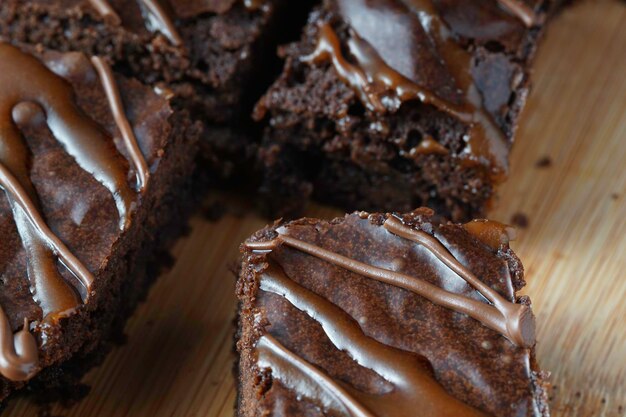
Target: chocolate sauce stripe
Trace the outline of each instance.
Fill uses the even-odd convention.
[[[110,66],[102,59],[102,58],[93,56],[91,60],[99,76],[112,113],[117,126],[120,131],[125,146],[129,153],[136,172],[138,183],[138,190],[144,192],[148,184],[150,173],[146,160],[139,147],[136,137],[130,124],[126,116],[119,90]]]
[[[108,19],[115,25],[121,25],[121,20],[119,16],[107,0],[88,0],[89,2],[103,18]]]
[[[526,27],[531,27],[536,24],[537,24],[539,19],[535,13],[529,6],[525,4],[523,0],[498,0],[499,3],[507,10],[523,22]]]
[[[466,314],[493,330],[497,331],[518,346],[529,347],[534,344],[534,318],[529,308],[524,305],[515,304],[499,298],[493,298],[498,302],[495,306],[484,303],[465,296],[450,292],[426,281],[400,273],[366,264],[284,234],[280,234],[276,239],[268,242],[246,242],[248,248],[266,250],[275,248],[280,242],[284,244],[325,261],[366,277],[411,291],[426,298],[434,303],[455,311]],[[473,281],[479,281],[473,275],[468,282],[471,286]],[[433,245],[429,245],[426,249],[433,250]],[[466,273],[462,273],[461,278],[465,279]],[[448,253],[449,258],[453,256]]]
[[[0,163],[0,185],[10,198],[18,204],[20,208],[26,215],[28,220],[35,228],[38,234],[59,258],[63,264],[81,283],[84,286],[88,293],[94,280],[93,275],[54,233],[50,229],[43,218],[39,213],[35,205],[30,199],[27,193],[16,178],[10,173],[2,163]]]
[[[181,46],[183,41],[174,24],[170,16],[165,10],[158,0],[138,0],[148,16],[143,16],[154,26],[154,30],[162,33],[174,46]],[[89,2],[94,8],[103,18],[111,20],[113,24],[117,25],[121,24],[121,20],[119,16],[108,2],[107,0],[89,0]],[[146,28],[151,29],[148,26],[146,23]]]
[[[452,396],[435,380],[430,370],[418,355],[382,343],[366,335],[355,320],[346,312],[328,300],[303,287],[287,276],[279,264],[270,259],[266,270],[261,274],[260,283],[261,290],[282,296],[295,307],[320,324],[327,337],[338,350],[346,352],[358,365],[373,371],[393,385],[394,389],[390,394],[372,395],[359,391],[354,391],[360,398],[369,399],[370,408],[361,405],[354,396],[348,397],[359,405],[358,410],[370,409],[378,416],[412,415],[417,408],[424,416],[451,417],[486,417],[483,413],[463,403]],[[294,369],[280,369],[277,363],[270,363],[270,367],[277,378],[285,382],[305,397],[314,397],[319,394],[310,391],[309,387],[304,384],[293,384],[300,379],[290,371]],[[341,397],[345,391],[337,383],[326,387],[341,389],[334,392],[333,397]],[[306,371],[302,366],[303,359],[290,362],[299,372]],[[324,398],[318,398],[322,404]]]
[[[484,296],[501,314],[502,324],[506,330],[502,334],[519,346],[530,347],[535,343],[535,329],[534,316],[528,306],[511,302],[502,297],[499,293],[479,279],[467,268],[460,263],[437,239],[427,233],[406,227],[400,220],[392,216],[384,222],[383,227],[391,233],[424,246],[449,268]]]
[[[261,368],[268,367],[272,369],[272,376],[280,381],[287,386],[291,383],[284,375],[290,372],[293,368],[297,369],[303,376],[306,384],[314,385],[318,386],[330,396],[347,409],[352,417],[376,417],[353,397],[340,385],[327,375],[297,355],[286,348],[279,342],[269,334],[265,334],[259,340],[255,348],[259,354],[258,366]],[[290,386],[291,389],[297,390],[297,387]]]
[[[174,24],[171,18],[160,3],[156,0],[139,0],[146,10],[152,19],[151,22],[159,32],[166,36],[171,43],[176,46],[182,46],[183,41]]]
[[[510,302],[504,298],[494,290],[479,279],[456,259],[441,243],[440,241],[427,233],[406,227],[401,221],[392,216],[383,223],[383,227],[388,231],[398,236],[418,244],[426,248],[451,270],[477,290],[499,310],[502,306]]]

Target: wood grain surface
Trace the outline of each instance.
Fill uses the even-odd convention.
[[[528,285],[524,291],[532,297],[538,321],[538,354],[542,367],[551,371],[554,388],[552,404],[553,416],[582,417],[593,416],[626,417],[626,3],[606,0],[579,3],[563,12],[551,25],[535,63],[534,86],[513,153],[511,178],[502,188],[497,206],[489,217],[509,223],[513,215],[524,214],[530,222],[512,245],[525,264]],[[128,343],[112,351],[103,365],[88,374],[84,382],[92,387],[87,398],[67,409],[57,404],[43,412],[53,416],[232,417],[235,394],[233,378],[232,327],[235,306],[234,279],[230,270],[238,255],[238,243],[267,222],[252,214],[227,216],[215,224],[198,216],[191,221],[192,233],[178,243],[173,251],[178,262],[153,288],[146,303],[142,304],[127,325]],[[25,398],[11,402],[2,416],[42,416],[42,409]],[[341,214],[331,208],[311,207],[308,216],[332,217]],[[546,156],[553,162],[550,167],[536,167],[536,162]]]

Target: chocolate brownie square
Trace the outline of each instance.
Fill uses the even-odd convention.
[[[269,122],[258,161],[265,173],[262,188],[267,211],[275,215],[297,216],[308,196],[350,210],[407,210],[424,205],[435,208],[438,213],[454,220],[465,220],[482,215],[493,196],[495,186],[505,180],[508,170],[508,159],[519,115],[528,94],[530,64],[548,15],[557,5],[557,1],[485,0],[478,1],[418,0],[326,0],[311,14],[300,41],[280,49],[285,62],[282,74],[256,106],[255,118]]]
[[[535,361],[534,319],[528,297],[516,294],[524,286],[522,265],[508,245],[514,231],[502,224],[483,220],[464,224],[437,224],[431,209],[419,209],[407,214],[370,214],[361,212],[328,221],[307,218],[285,223],[279,222],[256,233],[241,246],[243,257],[237,289],[240,302],[237,339],[238,363],[238,416],[439,416],[548,417],[545,372],[540,371]]]
[[[200,129],[185,112],[173,110],[169,101],[138,81],[115,73],[102,57],[91,57],[79,52],[61,52],[32,47],[19,48],[0,41],[0,190],[0,372],[0,402],[19,389],[67,387],[101,356],[155,276],[160,264],[159,255],[182,230],[187,216],[191,177]]]

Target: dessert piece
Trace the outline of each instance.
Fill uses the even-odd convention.
[[[523,284],[523,267],[508,245],[513,230],[497,222],[477,221],[466,224],[434,224],[432,210],[423,208],[405,215],[356,213],[330,221],[303,219],[283,224],[277,223],[256,233],[242,245],[243,261],[237,287],[240,304],[237,340],[239,377],[238,416],[417,416],[549,416],[543,371],[539,371],[534,356],[534,319],[528,298],[515,296]]]
[[[259,160],[265,171],[263,187],[268,211],[279,215],[296,216],[308,196],[351,210],[408,210],[423,205],[436,208],[438,213],[454,220],[466,220],[481,214],[494,193],[494,186],[506,178],[509,153],[519,114],[525,102],[529,85],[529,65],[548,13],[556,5],[554,1],[488,0],[483,1],[401,0],[327,0],[311,14],[300,41],[281,49],[281,55],[286,61],[281,75],[256,106],[255,118],[269,120]]]
[[[107,0],[7,0],[0,3],[0,36],[12,42],[27,44],[41,44],[48,48],[63,51],[80,51],[105,57],[118,70],[151,85],[156,84],[164,95],[175,94],[174,105],[191,111],[192,117],[206,123],[202,150],[214,171],[226,177],[233,172],[247,150],[254,142],[250,135],[254,132],[249,114],[262,89],[271,82],[272,63],[276,60],[273,46],[290,24],[275,25],[287,14],[302,9],[307,2],[292,2],[284,0],[215,0],[211,1]]]
[[[174,112],[167,100],[136,80],[115,74],[104,59],[76,52],[66,53],[35,48],[19,48],[0,41],[0,190],[0,358],[0,402],[20,388],[53,388],[73,382],[106,350],[111,337],[121,330],[125,318],[142,295],[159,267],[159,254],[182,229],[199,129],[184,112]]]

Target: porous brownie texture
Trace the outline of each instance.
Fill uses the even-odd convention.
[[[548,17],[558,2],[548,1],[526,1],[536,15],[536,22],[529,27],[494,0],[472,2],[452,1],[415,2],[419,4],[433,3],[426,21],[441,21],[447,31],[443,42],[430,34],[428,25],[421,25],[417,13],[409,10],[409,3],[396,0],[371,2],[327,0],[310,15],[300,41],[280,48],[280,56],[285,59],[283,72],[256,106],[255,118],[268,122],[258,160],[265,174],[261,190],[265,210],[275,216],[294,217],[301,213],[307,199],[312,198],[350,210],[409,210],[422,205],[434,208],[440,214],[454,220],[468,220],[482,215],[492,199],[495,187],[506,177],[508,155],[521,111],[529,91],[530,64]],[[333,30],[338,39],[343,56],[350,66],[358,64],[348,48],[353,37],[373,38],[386,47],[375,51],[380,55],[394,49],[413,52],[388,52],[387,64],[433,95],[450,103],[458,102],[459,78],[470,77],[480,97],[480,107],[501,134],[500,167],[485,158],[470,144],[468,124],[437,106],[416,99],[402,100],[401,105],[388,112],[373,111],[339,73],[331,59],[316,60],[311,58],[315,54],[324,24]],[[470,70],[456,68],[447,61],[446,50],[440,43],[451,41],[471,56]],[[411,39],[394,38],[392,33],[403,23],[403,17],[415,14]],[[347,19],[352,18],[366,33],[358,34]],[[394,100],[391,93],[381,99]],[[413,67],[414,74],[401,70]],[[356,13],[351,7],[363,7]]]

